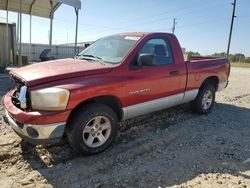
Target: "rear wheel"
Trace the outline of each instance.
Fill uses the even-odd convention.
[[[213,85],[209,84],[208,84],[201,87],[199,92],[195,100],[191,102],[191,107],[192,111],[193,111],[200,114],[206,114],[210,112],[214,104],[215,98],[215,87]]]
[[[75,151],[79,152],[83,154],[95,154],[104,151],[112,142],[115,138],[117,134],[118,126],[118,119],[116,115],[111,108],[107,106],[99,104],[93,104],[85,106],[78,109],[77,112],[73,115],[69,125],[68,134],[67,132],[69,143]]]

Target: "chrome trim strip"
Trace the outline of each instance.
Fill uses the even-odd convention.
[[[135,117],[145,114],[160,110],[164,109],[178,105],[189,102],[195,99],[199,91],[198,89],[194,89],[194,90],[187,91],[187,92],[174,95],[158,99],[145,102],[130,106],[123,108],[123,120],[126,120]]]
[[[224,81],[226,82],[222,82],[218,84],[218,88],[217,91],[220,91],[226,88],[228,84],[228,81]]]
[[[46,140],[60,138],[63,136],[64,131],[66,124],[66,122],[55,123],[53,124],[41,125],[23,124],[22,127],[18,126],[18,125],[15,121],[9,114],[6,109],[5,114],[8,121],[8,122],[14,130],[20,134],[33,140]],[[26,131],[28,127],[32,127],[34,129],[38,132],[38,137],[35,138],[30,136]]]

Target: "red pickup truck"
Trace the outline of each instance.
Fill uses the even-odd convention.
[[[216,92],[227,86],[230,69],[229,61],[225,58],[197,57],[184,61],[182,50],[177,39],[173,34],[161,33],[123,33],[102,38],[98,40],[72,59],[57,60],[35,64],[12,70],[10,74],[15,82],[15,88],[4,96],[4,102],[6,112],[5,121],[11,125],[15,132],[25,140],[37,144],[48,143],[59,139],[66,135],[70,144],[75,150],[85,154],[94,154],[102,151],[107,148],[116,137],[120,121],[181,104],[190,102],[192,111],[202,114],[209,113],[214,103]]]

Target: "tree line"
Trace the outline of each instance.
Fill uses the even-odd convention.
[[[235,53],[237,54],[229,54],[229,58],[230,62],[237,62],[250,63],[250,57],[246,57],[244,54],[240,53]],[[215,53],[209,56],[216,57],[227,57],[227,54],[224,52],[220,52],[222,53]],[[200,53],[198,52],[189,51],[185,53],[192,56],[200,56]]]

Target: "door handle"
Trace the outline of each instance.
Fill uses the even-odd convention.
[[[173,70],[175,71],[170,71],[169,74],[175,76],[173,75],[178,75],[179,73],[179,71],[177,70]]]

